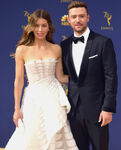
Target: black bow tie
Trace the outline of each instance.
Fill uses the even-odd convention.
[[[82,41],[80,42],[84,43],[84,36],[80,36],[82,37],[73,37],[72,40],[73,40],[75,44],[79,41]]]

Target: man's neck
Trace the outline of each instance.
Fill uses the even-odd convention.
[[[79,37],[86,32],[86,31],[88,27],[86,27],[86,29],[82,32],[75,32],[74,30],[74,35],[78,37]]]

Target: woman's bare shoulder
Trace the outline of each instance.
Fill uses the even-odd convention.
[[[28,49],[28,46],[22,45],[18,46],[16,49],[15,56],[23,57]]]
[[[58,49],[62,49],[61,48],[58,44],[53,44],[54,47]]]
[[[21,45],[16,48],[16,53],[22,53],[26,50],[24,49],[27,49],[27,46],[23,45]]]
[[[61,47],[57,44],[53,44],[53,48],[56,52],[61,53]]]
[[[57,44],[55,44],[54,43],[53,48],[58,58],[61,57],[62,53],[61,47]]]

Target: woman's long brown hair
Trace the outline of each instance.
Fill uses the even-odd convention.
[[[52,37],[52,35],[55,30],[51,20],[50,16],[48,12],[42,9],[39,9],[35,11],[30,15],[30,18],[28,23],[25,27],[24,25],[22,37],[21,38],[17,45],[17,46],[24,45],[28,46],[33,44],[34,40],[35,36],[34,38],[33,28],[35,25],[38,19],[42,18],[47,20],[49,26],[49,30],[47,36],[46,35],[46,40],[49,42],[54,43]],[[13,53],[9,55],[12,57],[15,58],[15,53]]]
[[[47,20],[49,26],[49,30],[47,36],[46,35],[46,40],[52,43],[54,43],[52,37],[52,35],[54,31],[54,27],[51,20],[50,16],[48,12],[42,9],[38,9],[40,10],[37,10],[30,15],[30,18],[28,24],[24,27],[23,34],[20,41],[18,42],[17,46],[21,45],[25,45],[28,46],[33,44],[34,40],[34,35],[32,30],[36,23],[38,19],[42,18]]]

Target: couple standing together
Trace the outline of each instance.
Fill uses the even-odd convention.
[[[28,24],[24,29],[23,35],[18,44],[15,55],[16,66],[15,85],[14,93],[15,99],[15,111],[13,116],[13,120],[16,126],[16,129],[9,141],[5,149],[6,150],[81,150],[89,150],[89,145],[91,142],[93,150],[108,150],[108,139],[109,141],[108,125],[112,120],[112,115],[116,110],[117,73],[116,72],[116,60],[113,45],[111,39],[108,38],[94,32],[88,28],[89,17],[88,8],[84,2],[76,1],[72,1],[68,6],[68,20],[74,32],[72,36],[61,42],[61,47],[53,43],[52,36],[54,29],[49,14],[44,10],[38,10],[33,13]],[[20,103],[21,95],[24,83],[24,67],[28,76],[29,85],[25,88],[23,96],[22,104],[20,109]],[[68,100],[60,83],[68,83]],[[68,119],[66,118],[68,113]]]

